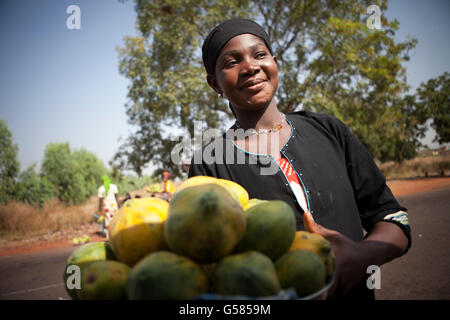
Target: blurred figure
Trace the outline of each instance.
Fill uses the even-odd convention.
[[[168,171],[164,171],[163,174],[164,190],[161,195],[161,198],[167,201],[170,201],[171,198],[173,193],[175,192],[175,188],[170,180],[171,176],[171,175]]]
[[[103,185],[99,187],[98,192],[99,203],[98,212],[99,215],[104,217],[103,222],[102,230],[101,231],[104,236],[108,237],[107,231],[110,222],[114,216],[118,211],[120,207],[120,203],[118,197],[118,189],[116,185],[111,183],[111,181],[108,176],[102,176]]]
[[[128,193],[127,192],[124,198],[121,203],[123,205],[124,203],[132,198],[130,194]]]
[[[186,159],[182,161],[181,168],[183,173],[186,179],[187,177],[188,179],[188,175],[190,167],[191,161],[188,159]]]

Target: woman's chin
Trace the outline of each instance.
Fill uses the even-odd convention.
[[[267,95],[253,95],[251,96],[245,98],[247,99],[237,102],[239,103],[235,103],[231,102],[232,105],[238,107],[239,109],[256,111],[257,110],[263,109],[268,107],[272,100],[272,97]]]

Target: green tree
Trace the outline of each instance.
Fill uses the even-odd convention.
[[[44,156],[44,160],[41,167],[41,175],[46,177],[47,180],[55,187],[57,196],[61,201],[72,204],[78,204],[85,200],[87,193],[85,186],[85,181],[79,164],[74,158],[70,149],[69,143],[51,143],[46,146]]]
[[[374,157],[384,160],[409,158],[414,153],[416,134],[413,130],[406,130],[406,120],[415,113],[404,114],[404,110],[410,106],[405,96],[407,90],[405,69],[401,64],[409,59],[408,53],[416,44],[415,38],[397,44],[393,39],[399,23],[381,16],[382,30],[370,30],[366,23],[369,16],[366,12],[368,5],[377,4],[382,11],[387,9],[387,0],[340,1],[332,0],[300,0],[224,1],[178,0],[164,1],[135,0],[139,37],[126,37],[124,47],[118,49],[120,62],[120,72],[130,80],[126,111],[130,122],[137,127],[137,132],[128,138],[116,154],[115,166],[132,168],[138,172],[142,166],[151,161],[157,166],[171,169],[176,175],[179,169],[171,161],[170,152],[175,143],[179,142],[172,136],[176,129],[186,129],[193,138],[193,124],[195,120],[203,121],[206,128],[222,128],[223,124],[233,116],[227,104],[219,99],[207,83],[201,56],[201,45],[210,30],[225,19],[233,17],[248,17],[256,20],[267,30],[272,41],[274,53],[278,59],[280,74],[280,82],[277,98],[279,107],[284,113],[303,109],[329,113],[344,121],[366,146]]]
[[[102,161],[94,154],[84,149],[71,151],[69,143],[51,143],[46,146],[44,158],[41,169],[41,176],[46,178],[51,184],[55,186],[57,196],[61,201],[73,204],[79,204],[90,196],[95,195],[98,187],[102,184],[101,178],[107,171]]]
[[[39,177],[36,171],[36,164],[33,164],[20,174],[16,196],[16,200],[32,205],[36,204],[42,207],[46,201],[56,196],[56,191],[54,186],[48,181],[46,177]]]
[[[0,119],[0,189],[0,204],[6,204],[9,199],[15,196],[16,188],[16,180],[18,175],[20,171],[20,164],[17,157],[18,151],[18,146],[13,143],[13,137],[11,132],[10,132],[6,123],[3,119]]]
[[[450,142],[450,73],[446,72],[437,78],[429,79],[426,83],[422,83],[417,90],[418,104],[423,109],[424,117],[432,119],[431,127],[435,130],[437,134],[434,140],[441,144]]]
[[[94,154],[82,148],[83,149],[73,151],[72,155],[75,161],[78,165],[83,178],[85,184],[86,196],[90,196],[96,194],[98,188],[102,183],[102,177],[107,171],[102,161]]]

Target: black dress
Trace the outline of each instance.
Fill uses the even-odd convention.
[[[410,228],[406,216],[406,209],[401,207],[386,184],[385,178],[364,146],[339,119],[328,115],[304,111],[286,114],[287,123],[291,126],[291,136],[281,150],[281,155],[288,160],[298,176],[304,191],[308,208],[317,223],[327,228],[335,230],[355,241],[361,241],[364,236],[363,230],[369,233],[377,221],[387,221],[397,224],[405,233],[411,246]],[[244,187],[252,198],[271,200],[283,200],[293,208],[297,219],[297,230],[303,230],[302,214],[303,210],[297,201],[284,174],[272,156],[247,152],[239,148],[225,134],[206,146],[193,157],[188,177],[202,175],[232,180]],[[364,282],[361,286],[365,294],[357,293],[358,298],[373,297],[373,291],[368,292]],[[400,211],[405,213],[394,214]]]

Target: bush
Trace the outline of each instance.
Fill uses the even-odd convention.
[[[97,189],[101,184],[101,177],[106,171],[106,169],[101,161],[93,154],[83,149],[77,151],[71,152],[70,147],[68,143],[51,143],[46,146],[44,159],[41,170],[41,175],[47,179],[55,188],[58,199],[69,204],[80,204],[87,198],[97,193]]]
[[[33,164],[19,175],[19,180],[15,198],[19,201],[28,204],[33,205],[37,204],[39,207],[43,207],[44,203],[45,202],[56,196],[56,190],[54,186],[48,181],[46,177],[39,177],[35,170],[37,164]]]
[[[154,181],[155,180],[148,176],[143,176],[139,177],[133,176],[120,176],[115,182],[113,179],[113,183],[117,185],[120,197],[121,196],[122,196],[129,192],[137,190],[149,185],[154,182]]]
[[[46,146],[43,164],[42,163],[41,174],[47,178],[49,182],[55,186],[57,195],[60,200],[67,203],[76,204],[81,203],[87,195],[84,184],[84,179],[79,165],[75,160],[71,153],[70,148],[68,143],[51,143]]]
[[[106,169],[102,161],[99,159],[92,153],[82,148],[73,152],[73,158],[77,163],[84,180],[84,187],[87,197],[97,194],[98,187],[102,184],[102,176],[106,173]]]

